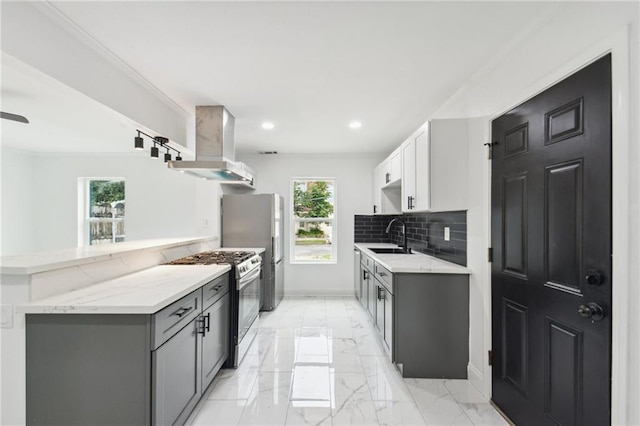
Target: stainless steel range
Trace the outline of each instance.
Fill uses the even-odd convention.
[[[231,316],[230,320],[231,334],[230,355],[225,366],[230,367],[238,367],[257,333],[260,304],[260,289],[261,257],[254,252],[225,250],[203,252],[175,260],[166,264],[173,265],[195,265],[228,264],[232,265],[230,285]]]

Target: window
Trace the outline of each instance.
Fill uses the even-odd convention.
[[[291,258],[293,263],[336,263],[336,244],[335,221],[336,208],[335,199],[335,179],[321,179],[292,179],[292,207]]]
[[[81,219],[79,237],[79,246],[121,242],[125,240],[125,182],[123,178],[82,178],[79,183]]]

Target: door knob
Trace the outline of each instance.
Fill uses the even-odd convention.
[[[587,270],[587,274],[585,278],[586,283],[590,285],[597,285],[601,284],[603,280],[601,275],[600,272],[594,269]]]
[[[580,316],[585,318],[589,318],[593,321],[597,321],[602,320],[604,316],[604,312],[603,308],[594,302],[590,302],[585,305],[580,305],[577,310]]]

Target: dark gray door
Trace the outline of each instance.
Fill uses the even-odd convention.
[[[492,246],[494,250],[492,269],[493,401],[518,425],[605,425],[610,423],[611,305],[611,56],[607,55],[493,121],[492,132],[494,142],[492,168]]]

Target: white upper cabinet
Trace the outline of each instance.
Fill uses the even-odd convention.
[[[428,123],[423,126],[406,141],[401,146],[403,165],[402,190],[402,212],[428,211],[430,207],[430,179],[429,172],[430,168],[429,129]]]
[[[400,147],[393,152],[383,164],[386,164],[385,177],[385,185],[393,185],[399,182],[402,177],[402,159]]]
[[[446,119],[444,120],[433,120],[427,123],[419,129],[408,139],[401,146],[403,165],[401,205],[402,212],[449,211],[467,209],[467,183],[468,127],[468,119]]]
[[[443,119],[430,121],[430,163],[430,169],[428,173],[428,179],[430,183],[430,211],[445,211],[466,210],[468,206],[467,190],[468,186],[468,156],[469,134],[468,130],[470,119]]]
[[[402,155],[401,148],[399,147],[374,169],[373,184],[374,214],[397,214],[401,212],[401,190],[402,168]]]
[[[382,188],[384,181],[384,173],[383,162],[374,169],[373,174],[373,214],[382,214]]]

